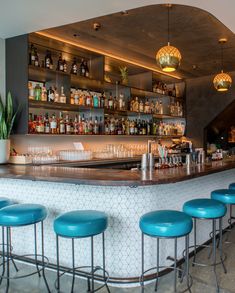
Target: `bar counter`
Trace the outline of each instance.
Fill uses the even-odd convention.
[[[80,166],[85,166],[84,162],[76,163],[76,167],[70,167],[68,162],[65,167],[56,165],[50,166],[46,165],[38,166],[5,165],[0,167],[0,178],[22,179],[26,180],[55,182],[66,183],[91,185],[108,186],[130,186],[130,187],[161,184],[166,184],[179,182],[207,175],[235,168],[235,159],[229,159],[222,161],[216,161],[204,164],[197,164],[185,167],[185,166],[175,168],[171,168],[152,171],[127,170],[111,169],[80,168]],[[75,165],[71,162],[71,166]]]
[[[155,210],[168,209],[181,210],[184,203],[190,199],[210,197],[211,191],[222,188],[227,188],[230,183],[235,182],[235,160],[226,160],[200,165],[161,170],[157,170],[151,173],[147,172],[122,170],[82,168],[51,166],[18,166],[6,165],[0,167],[0,196],[8,197],[18,203],[36,203],[46,205],[49,215],[45,222],[45,252],[52,264],[56,264],[55,235],[53,229],[53,222],[56,216],[64,212],[79,209],[90,209],[103,211],[108,215],[109,223],[106,233],[106,246],[107,266],[110,276],[110,281],[116,286],[135,286],[139,284],[139,277],[141,270],[141,235],[139,227],[139,218],[145,213]],[[28,228],[15,228],[12,240],[15,254],[27,254],[31,248],[33,252],[33,229]],[[77,266],[90,264],[89,242],[85,239],[75,240],[75,257]],[[146,237],[145,245],[146,249],[145,262],[145,268],[156,266],[156,242]],[[71,253],[70,242],[66,239],[61,239],[61,264],[67,267],[71,266]],[[170,265],[173,263],[166,258],[173,253],[173,241],[162,241],[160,254],[162,265]],[[211,229],[211,221],[201,221],[198,226],[198,242],[203,243],[208,240]],[[97,236],[95,240],[95,264],[101,264],[101,237]],[[181,259],[184,245],[184,240],[179,239],[178,246],[178,259]],[[227,216],[223,221],[223,227],[227,226]],[[190,235],[190,245],[194,237]],[[27,245],[24,245],[25,239],[27,239]]]

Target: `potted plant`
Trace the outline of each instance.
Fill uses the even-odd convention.
[[[128,68],[126,66],[123,66],[119,67],[119,68],[121,79],[121,83],[124,85],[128,85]]]
[[[13,105],[11,93],[9,92],[6,100],[5,107],[4,105],[1,96],[0,99],[0,164],[3,164],[8,162],[10,154],[10,139],[9,139],[12,129],[18,110],[14,113],[13,110]]]

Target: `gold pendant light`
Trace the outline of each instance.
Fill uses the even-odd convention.
[[[169,28],[170,28],[169,21],[169,13],[170,9],[172,6],[171,4],[167,4],[168,20],[168,42],[167,46],[162,47],[157,53],[156,55],[156,59],[161,68],[164,72],[172,72],[176,70],[179,67],[181,59],[182,59],[180,51],[175,47],[170,45],[169,36],[170,35]]]
[[[221,60],[222,68],[221,73],[217,74],[214,78],[213,82],[214,86],[217,91],[222,92],[228,91],[232,84],[232,79],[230,75],[226,73],[223,72],[223,46],[227,41],[227,39],[223,38],[224,39],[220,39],[219,42],[221,45]]]

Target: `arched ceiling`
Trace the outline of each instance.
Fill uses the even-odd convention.
[[[203,9],[211,13],[223,23],[231,30],[235,33],[235,20],[234,16],[235,6],[235,1],[231,0],[169,0],[167,1],[163,0],[159,1],[157,0],[133,0],[129,1],[123,0],[69,0],[42,0],[38,1],[26,0],[15,0],[5,1],[1,0],[0,19],[0,38],[7,38],[18,35],[53,27],[76,22],[124,10],[136,8],[141,6],[171,2],[172,3],[190,5]]]
[[[166,5],[150,5],[128,10],[128,14],[116,13],[67,25],[45,30],[41,32],[51,37],[55,37],[61,40],[103,52],[106,54],[113,54],[120,58],[125,58],[134,62],[140,63],[146,67],[151,68],[158,69],[155,57],[157,51],[163,46],[167,44],[167,9]],[[177,4],[172,6],[170,10],[170,38],[171,44],[177,47],[183,56],[180,68],[174,75],[183,78],[189,78],[203,76],[218,73],[221,69],[221,47],[217,41],[221,38],[227,38],[228,42],[224,46],[224,71],[235,71],[235,34],[213,15],[204,10],[195,7]],[[96,31],[92,28],[95,21],[101,24],[100,30]]]

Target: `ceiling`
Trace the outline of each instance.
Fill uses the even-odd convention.
[[[131,9],[146,5],[172,2],[171,3],[190,5],[203,9],[209,12],[219,19],[223,23],[235,33],[235,20],[234,16],[235,6],[235,1],[229,0],[162,0],[133,0],[129,1],[123,0],[69,0],[66,1],[62,0],[42,0],[38,1],[22,0],[17,0],[5,1],[1,0],[0,19],[0,38],[7,38],[48,28],[84,20],[124,10]]]
[[[167,8],[163,5],[151,5],[130,10],[128,10],[128,14],[124,15],[120,12],[96,18],[46,30],[43,33],[91,48],[113,54],[120,57],[124,57],[135,62],[140,62],[147,67],[157,68],[155,57],[156,51],[167,42]],[[235,34],[211,14],[198,8],[182,5],[173,5],[170,12],[170,23],[171,31],[170,36],[171,44],[175,46],[180,50],[183,57],[181,66],[177,73],[178,77],[189,78],[203,76],[217,73],[221,68],[219,38],[226,37],[228,40],[224,47],[224,71],[235,71]],[[99,22],[102,28],[96,32],[93,28],[93,22]]]

